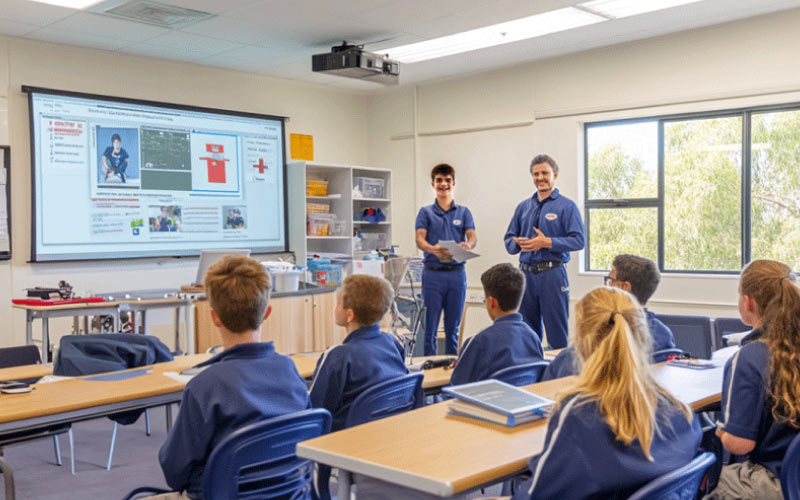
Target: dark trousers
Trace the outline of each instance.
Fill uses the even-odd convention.
[[[458,347],[458,331],[466,294],[466,274],[464,269],[445,271],[440,271],[424,268],[422,282],[422,295],[425,306],[425,333],[424,352],[426,356],[437,354],[437,331],[443,309],[444,311],[444,322],[446,338],[446,355],[456,355]]]
[[[536,273],[524,272],[526,280],[526,287],[519,311],[522,315],[524,320],[537,334],[541,340],[543,336],[542,322],[546,332],[548,345],[555,349],[567,347],[569,308],[569,286],[565,267],[561,266]]]

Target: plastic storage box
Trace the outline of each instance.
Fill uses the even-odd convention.
[[[388,247],[387,234],[379,232],[362,232],[360,233],[361,237],[361,251],[369,251],[381,249]]]
[[[336,216],[333,214],[315,214],[307,216],[307,236],[333,236],[336,222]]]
[[[385,180],[380,178],[358,177],[354,177],[355,185],[359,188],[363,198],[385,198]]]
[[[306,196],[328,196],[328,181],[324,180],[316,179],[307,179]]]
[[[340,286],[344,277],[344,269],[345,263],[341,262],[331,261],[328,259],[311,259],[307,261],[307,266],[310,273],[312,281],[320,285],[327,286]]]
[[[325,214],[330,213],[330,204],[326,203],[307,202],[307,214]]]

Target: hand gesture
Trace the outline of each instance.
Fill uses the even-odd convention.
[[[553,245],[551,239],[545,236],[540,229],[534,228],[535,232],[537,233],[535,237],[529,240],[534,252],[542,248],[549,248]]]
[[[533,241],[533,240],[526,237],[514,237],[513,239],[517,244],[523,252],[530,252],[535,251]]]
[[[459,245],[462,248],[468,251],[471,251],[471,249],[470,245],[466,242],[460,242]]]
[[[450,251],[443,247],[441,247],[437,242],[437,244],[433,246],[433,249],[431,253],[432,253],[441,260],[442,259],[446,259],[451,257]]]

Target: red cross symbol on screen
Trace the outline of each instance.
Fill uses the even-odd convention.
[[[258,169],[260,174],[263,174],[265,169],[268,169],[268,165],[264,164],[264,162],[263,158],[259,158],[259,163],[252,166],[257,169]]]

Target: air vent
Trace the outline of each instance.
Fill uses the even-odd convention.
[[[144,23],[172,29],[180,28],[214,17],[211,13],[162,4],[157,2],[146,0],[139,0],[110,8],[101,12],[103,14],[131,21]]]

